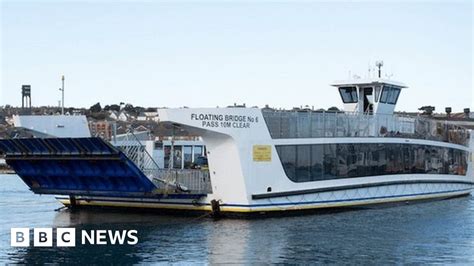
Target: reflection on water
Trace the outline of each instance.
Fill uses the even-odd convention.
[[[0,262],[41,263],[49,262],[64,263],[119,263],[123,264],[159,262],[210,263],[303,263],[314,262],[337,263],[424,263],[428,262],[447,263],[451,262],[474,263],[474,200],[470,197],[421,204],[319,215],[251,220],[233,220],[227,219],[216,221],[206,218],[179,217],[151,214],[90,210],[53,212],[59,205],[53,197],[32,195],[16,176],[0,176],[0,217],[1,233]],[[13,248],[9,247],[10,227],[75,227],[77,231],[104,229],[125,230],[138,229],[139,242],[136,246],[122,245],[91,246],[78,244],[75,248]]]

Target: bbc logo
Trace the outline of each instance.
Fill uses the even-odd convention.
[[[33,228],[33,246],[38,247],[53,247],[53,228]],[[75,247],[76,244],[75,241],[76,232],[75,228],[56,228],[56,246],[61,247]],[[11,228],[11,247],[30,247],[30,228]]]
[[[125,245],[123,244],[132,245],[136,245],[138,242],[138,234],[137,230],[82,230],[78,231],[80,242],[83,245],[89,244],[90,245]],[[56,236],[56,247],[76,247],[76,228],[55,228]],[[53,228],[33,228],[33,246],[38,247],[53,247]],[[30,237],[31,229],[27,228],[11,228],[11,247],[26,247],[30,246]]]

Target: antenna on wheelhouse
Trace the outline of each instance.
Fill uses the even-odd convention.
[[[378,70],[378,78],[381,78],[381,68],[383,65],[383,61],[381,60],[377,61],[376,61],[375,65],[377,66]]]

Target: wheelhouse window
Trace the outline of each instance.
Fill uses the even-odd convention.
[[[380,93],[382,89],[382,87],[380,86],[376,86],[375,89],[375,96],[374,101],[377,102],[379,101]]]
[[[388,85],[384,85],[380,100],[381,103],[394,104],[396,104],[397,103],[400,92],[400,88]]]
[[[339,90],[342,99],[344,103],[356,103],[358,102],[358,98],[357,91],[356,87],[340,87]]]

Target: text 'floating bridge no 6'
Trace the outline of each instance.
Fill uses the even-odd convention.
[[[174,180],[159,180],[160,173],[167,171],[166,169],[155,169],[152,179],[145,169],[142,169],[128,156],[121,150],[98,138],[50,138],[40,139],[32,138],[30,139],[10,139],[0,140],[0,152],[4,153],[7,162],[30,188],[36,194],[46,194],[80,196],[134,197],[155,198],[198,198],[208,195],[203,191],[195,191],[183,188],[187,185],[179,184]]]

